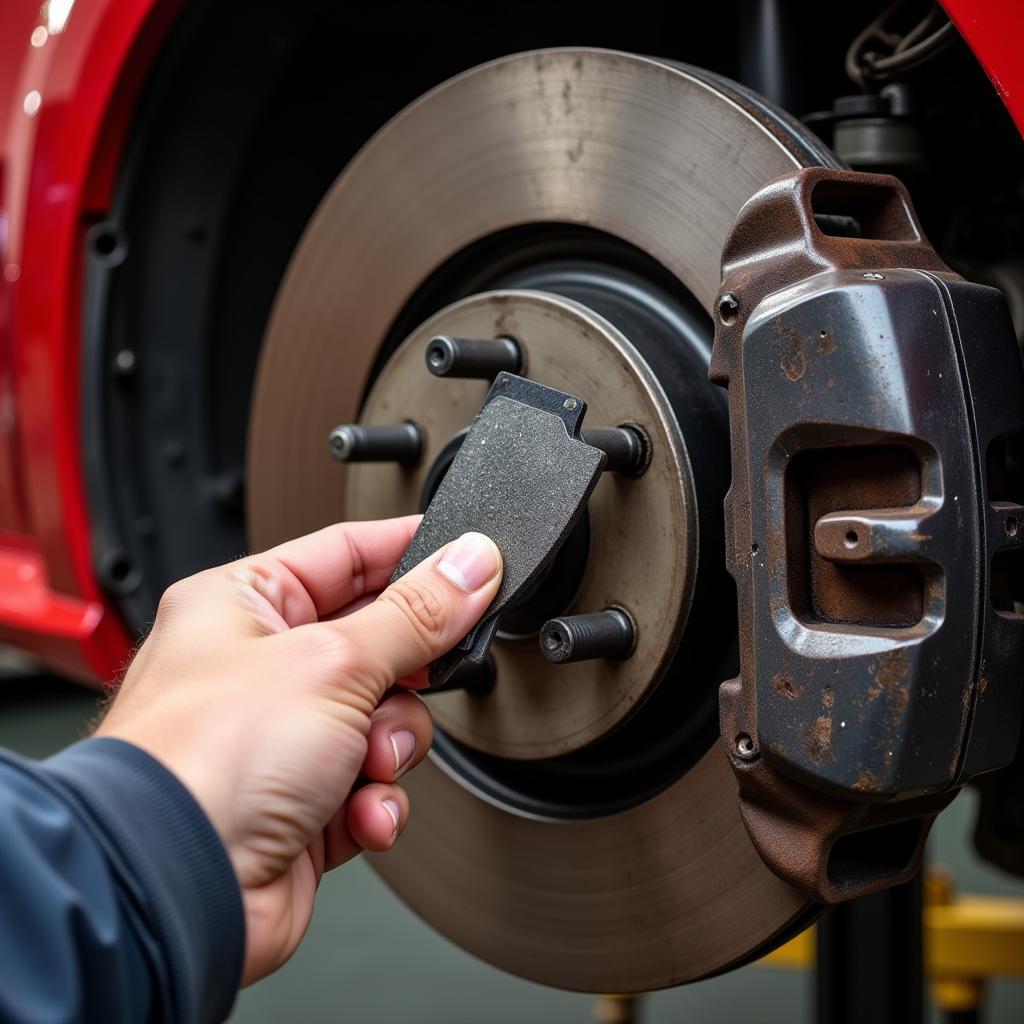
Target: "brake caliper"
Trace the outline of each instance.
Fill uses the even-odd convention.
[[[741,674],[720,689],[721,730],[738,780],[742,818],[763,859],[777,874],[821,901],[834,902],[903,881],[915,871],[930,823],[968,778],[1010,762],[1020,733],[1022,700],[1024,516],[1021,468],[1012,457],[1024,422],[1024,386],[1015,336],[1000,292],[966,281],[946,267],[923,236],[905,188],[895,178],[812,168],[771,182],[743,206],[725,246],[711,377],[729,390],[732,482],[726,505],[728,560],[739,591]]]

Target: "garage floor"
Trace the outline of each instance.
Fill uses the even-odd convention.
[[[592,1019],[589,997],[559,992],[517,979],[474,959],[443,940],[396,900],[364,863],[356,861],[324,879],[317,913],[305,943],[293,960],[276,975],[242,993],[231,1019],[234,1024],[268,1024],[285,1020],[306,1022],[375,1021],[385,1024],[468,1024],[485,1020],[490,1024],[549,1023],[584,1024]],[[643,1024],[697,1024],[742,1021],[747,1024],[799,1024],[810,1021],[811,979],[805,975],[753,966],[712,981],[647,997]],[[0,679],[0,745],[40,758],[84,735],[96,711],[96,695],[23,670],[19,675]],[[931,859],[952,866],[962,891],[999,893],[1024,899],[1024,884],[983,866],[967,845],[973,815],[972,794],[965,794],[941,816],[930,846]],[[1024,1017],[1024,982],[995,983],[986,1024],[1018,1024]]]

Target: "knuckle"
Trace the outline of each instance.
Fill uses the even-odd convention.
[[[381,595],[381,599],[390,603],[403,615],[417,635],[428,642],[433,643],[445,634],[447,622],[446,609],[444,603],[427,583],[416,580],[400,579]]]
[[[158,617],[165,618],[186,607],[189,601],[189,577],[172,583],[163,593],[158,604]]]

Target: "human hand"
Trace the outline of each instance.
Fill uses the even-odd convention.
[[[380,851],[390,848],[408,820],[410,801],[396,780],[424,757],[432,739],[431,717],[422,702],[404,688],[425,680],[424,666],[452,647],[486,611],[501,582],[501,558],[495,545],[481,534],[468,534],[431,556],[391,586],[386,586],[420,519],[410,518],[336,526],[177,582],[163,596],[152,632],[138,653],[97,734],[131,742],[161,761],[191,791],[221,837],[239,880],[246,920],[247,944],[243,985],[279,968],[294,952],[308,925],[321,875],[365,849]],[[370,780],[352,793],[358,779]]]

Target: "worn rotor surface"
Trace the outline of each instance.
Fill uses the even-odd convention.
[[[718,290],[723,242],[741,205],[765,182],[796,168],[833,159],[791,122],[714,76],[658,60],[612,52],[574,49],[518,55],[470,71],[426,95],[382,129],[341,175],[315,216],[282,284],[265,342],[250,428],[248,502],[252,542],[261,547],[338,520],[361,499],[346,495],[347,473],[326,456],[326,437],[335,424],[356,421],[392,325],[427,279],[462,250],[498,232],[533,224],[581,225],[628,243],[661,265],[709,311]],[[685,774],[622,811],[574,817],[530,813],[483,793],[450,762],[433,756],[406,780],[414,811],[397,849],[373,860],[382,877],[422,916],[455,942],[500,967],[550,985],[589,991],[633,992],[669,986],[718,972],[758,955],[813,915],[816,907],[766,869],[752,846],[738,814],[735,782],[720,745],[712,743]],[[677,550],[667,550],[660,570],[668,576],[684,571]],[[657,686],[686,686],[685,672],[652,681]],[[572,378],[562,381],[567,391],[585,394]]]

